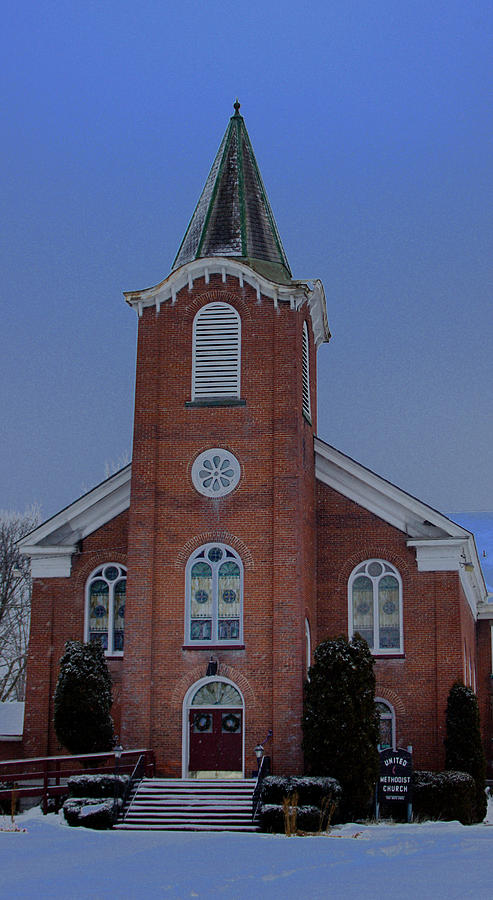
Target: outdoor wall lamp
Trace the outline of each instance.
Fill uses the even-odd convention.
[[[218,662],[212,655],[209,660],[206,672],[207,677],[216,675],[218,670]]]

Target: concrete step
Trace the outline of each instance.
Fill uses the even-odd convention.
[[[254,832],[258,829],[251,823],[251,802],[256,780],[220,780],[169,779],[158,778],[142,780],[133,793],[121,821],[114,827],[123,830],[135,829],[203,831],[243,831]]]

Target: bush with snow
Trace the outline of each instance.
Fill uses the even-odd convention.
[[[308,774],[335,777],[343,789],[338,820],[346,821],[367,816],[369,811],[379,770],[378,742],[379,738],[379,722],[374,700],[375,694],[374,660],[365,640],[356,634],[350,642],[344,637],[325,641],[316,648],[314,665],[309,669],[309,679],[306,683],[303,722],[303,747]]]
[[[479,822],[483,820],[486,813],[487,804],[485,792],[486,784],[485,780],[486,770],[484,751],[481,738],[479,709],[477,697],[470,687],[466,687],[462,682],[456,682],[449,692],[446,715],[446,736],[445,740],[446,758],[445,769],[456,770],[469,773],[473,777],[475,784],[475,809],[473,821]]]
[[[61,744],[74,754],[84,754],[112,749],[114,739],[113,724],[110,714],[112,702],[112,681],[100,641],[85,643],[78,641],[66,641],[65,651],[60,661],[60,670],[54,697],[54,723],[57,736]]]
[[[84,798],[119,797],[123,797],[127,789],[130,779],[128,775],[104,774],[86,775],[82,774],[68,778],[68,788],[70,797],[75,798]]]
[[[262,781],[259,818],[261,830],[266,832],[283,833],[285,829],[285,803],[296,808],[296,828],[305,831],[321,831],[327,828],[339,803],[342,792],[340,784],[334,778],[326,777],[291,776],[268,776]]]
[[[473,777],[467,773],[456,771],[433,772],[425,771],[415,771],[412,776],[412,786],[413,812],[414,818],[437,819],[448,821],[459,821],[466,826],[475,822],[476,806],[476,787]]]
[[[80,826],[96,829],[106,829],[111,828],[117,819],[122,803],[121,799],[85,798],[72,798],[65,801],[63,807],[64,816],[68,824],[75,827]]]

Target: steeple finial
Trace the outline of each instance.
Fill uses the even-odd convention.
[[[241,104],[239,102],[237,97],[234,104],[235,113],[234,116],[239,116],[240,114],[239,112]]]

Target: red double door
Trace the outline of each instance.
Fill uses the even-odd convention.
[[[189,715],[190,747],[189,768],[190,772],[200,771],[209,772],[221,771],[226,772],[242,772],[242,744],[243,718],[241,709],[221,708],[199,708],[191,709]]]

